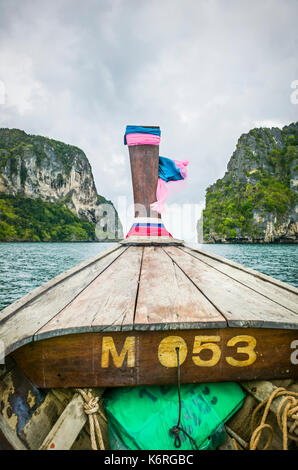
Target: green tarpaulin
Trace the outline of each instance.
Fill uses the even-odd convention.
[[[105,395],[104,404],[107,415],[111,449],[134,450],[175,450],[174,437],[170,429],[177,424],[179,406],[177,390],[177,386],[146,386],[109,389]],[[194,440],[199,449],[214,449],[223,442],[226,436],[223,424],[240,408],[246,395],[237,383],[226,382],[224,383],[192,384],[181,385],[181,421],[180,425]],[[193,447],[190,440],[184,433],[180,432],[181,450],[191,450]]]

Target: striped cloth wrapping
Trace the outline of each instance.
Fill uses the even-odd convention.
[[[133,236],[147,237],[148,236],[165,236],[172,237],[172,236],[166,229],[163,224],[164,223],[153,223],[150,222],[146,223],[134,223],[126,236],[126,238]]]

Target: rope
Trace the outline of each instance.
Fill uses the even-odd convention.
[[[76,389],[76,391],[80,393],[84,400],[84,410],[88,417],[89,421],[90,434],[91,444],[92,450],[98,450],[96,439],[97,438],[98,445],[100,450],[105,450],[102,434],[99,424],[97,415],[99,415],[106,421],[107,421],[105,416],[99,408],[99,397],[94,397],[92,394],[92,390],[89,388],[87,392],[82,389]]]
[[[180,432],[183,432],[189,439],[193,448],[193,446],[198,450],[199,450],[198,446],[197,446],[195,441],[181,426],[180,428],[181,414],[181,403],[180,382],[180,368],[179,353],[179,349],[177,346],[176,350],[177,356],[177,379],[178,393],[179,407],[179,411],[177,425],[172,427],[169,432],[174,435],[175,441],[174,439],[174,444],[176,448],[180,448],[181,447],[181,443]]]
[[[265,422],[266,420],[273,400],[279,397],[283,397],[280,402],[277,409],[277,422],[283,437],[283,450],[288,450],[288,439],[294,440],[297,444],[298,440],[298,437],[293,434],[298,424],[298,392],[287,391],[284,387],[279,387],[272,392],[270,396],[258,405],[253,412],[250,425],[251,425],[252,435],[250,441],[250,450],[256,450],[262,433],[264,429],[269,429],[269,434],[263,450],[267,450],[272,441],[273,435],[273,431],[272,426]],[[259,425],[254,429],[255,422],[257,413],[265,406],[265,408]]]

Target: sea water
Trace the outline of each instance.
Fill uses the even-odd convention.
[[[87,243],[83,242],[67,243],[20,243],[0,243],[0,310],[52,278],[85,260],[94,256],[102,251],[112,247],[113,243]],[[294,245],[288,245],[234,244],[206,244],[197,246],[261,272],[287,283],[298,287],[298,272],[297,265],[298,247]]]

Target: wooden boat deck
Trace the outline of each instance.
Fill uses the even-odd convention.
[[[125,241],[53,279],[2,311],[0,319],[0,337],[4,341],[6,354],[11,353],[33,382],[39,386],[101,386],[135,384],[170,383],[175,381],[175,347],[179,345],[181,354],[187,356],[182,381],[223,380],[297,376],[297,366],[290,363],[291,344],[297,339],[298,321],[297,288],[205,251],[174,240],[153,245],[147,241],[137,243]],[[231,362],[238,365],[233,368],[226,357],[234,345],[235,352]],[[74,360],[75,367],[67,372],[67,364]],[[277,355],[275,361],[269,360],[269,354]],[[51,368],[60,371],[56,374],[51,373]],[[195,372],[200,366],[200,377]],[[161,368],[156,367],[157,358]],[[95,359],[100,369],[94,366]],[[260,359],[265,355],[266,361]]]
[[[298,308],[297,297],[298,289],[282,282],[206,251],[185,245],[179,246],[135,246],[118,244],[111,249],[63,273],[3,310],[0,317],[1,338],[5,343],[7,354],[17,348],[29,342],[72,333],[109,331],[202,329],[236,327],[298,329]]]

